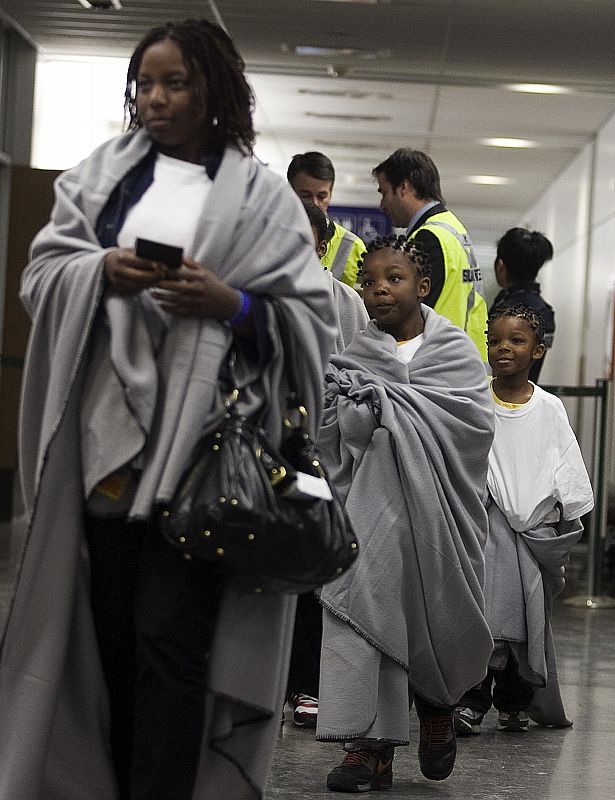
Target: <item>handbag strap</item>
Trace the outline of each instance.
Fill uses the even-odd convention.
[[[284,370],[288,385],[288,394],[286,400],[288,412],[296,411],[300,419],[300,426],[293,424],[287,416],[284,421],[284,425],[288,428],[305,427],[307,420],[308,412],[299,396],[297,376],[295,371],[290,342],[290,329],[277,297],[267,295],[262,297],[270,304],[274,311],[279,331],[284,344]],[[239,397],[240,393],[235,369],[237,357],[236,343],[233,339],[224,364],[224,378],[228,379],[228,386],[225,405],[228,410],[232,409]]]
[[[284,344],[284,369],[288,384],[289,393],[287,397],[287,407],[289,411],[297,411],[301,419],[301,427],[304,427],[308,416],[307,410],[299,396],[297,375],[296,375],[292,353],[290,332],[288,324],[277,297],[267,296],[267,300],[271,305],[275,313],[279,331]],[[285,427],[296,427],[286,418],[285,423]]]

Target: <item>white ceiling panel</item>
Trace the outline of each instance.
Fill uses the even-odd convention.
[[[533,139],[537,137],[587,136],[592,134],[615,108],[615,86],[613,94],[574,93],[553,95],[544,95],[524,93],[492,88],[461,87],[441,87],[435,114],[433,132],[437,134],[446,134],[452,131],[487,137],[496,136],[520,137]]]
[[[241,50],[256,97],[257,154],[282,175],[293,154],[315,148],[332,157],[338,175],[333,199],[342,204],[376,205],[378,198],[370,170],[400,145],[428,150],[440,169],[444,193],[454,211],[490,241],[515,222],[594,135],[606,119],[615,112],[615,61],[614,56],[615,0],[382,0],[373,3],[291,0],[173,0],[122,0],[122,11],[87,11],[75,0],[0,0],[0,13],[47,53],[79,53],[127,56],[146,30],[171,18],[203,17],[223,22]],[[523,94],[510,91],[504,85],[521,82],[565,85],[570,93],[555,95]],[[481,143],[485,137],[514,137],[530,140],[537,146],[527,149],[495,148]],[[505,185],[481,185],[468,182],[473,174],[507,178]],[[298,48],[330,48],[302,55]]]

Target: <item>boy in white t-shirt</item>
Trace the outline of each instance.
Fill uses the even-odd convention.
[[[486,679],[464,695],[455,711],[455,727],[457,735],[479,733],[482,719],[493,703],[498,712],[498,730],[521,733],[529,728],[529,717],[541,724],[565,727],[571,724],[565,715],[557,683],[555,656],[549,621],[553,596],[564,587],[564,568],[571,547],[579,540],[582,530],[579,518],[593,508],[593,494],[580,450],[561,401],[528,380],[530,368],[545,353],[543,320],[531,309],[521,306],[500,306],[490,314],[488,326],[488,359],[494,376],[491,385],[496,414],[495,438],[490,452],[487,483],[490,532],[485,554],[485,612],[495,643]]]

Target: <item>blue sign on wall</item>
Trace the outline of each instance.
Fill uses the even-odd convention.
[[[381,209],[349,206],[338,206],[330,205],[327,212],[334,221],[358,235],[366,243],[376,237],[385,235],[391,232],[392,226],[390,218]]]

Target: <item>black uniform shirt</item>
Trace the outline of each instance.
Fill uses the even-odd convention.
[[[552,346],[555,332],[555,315],[552,306],[543,299],[540,292],[540,284],[532,282],[518,284],[500,291],[493,303],[489,313],[502,305],[513,306],[522,305],[530,308],[543,318],[545,334],[545,344],[548,349]],[[536,383],[544,361],[544,357],[534,363],[530,371],[530,380]]]

